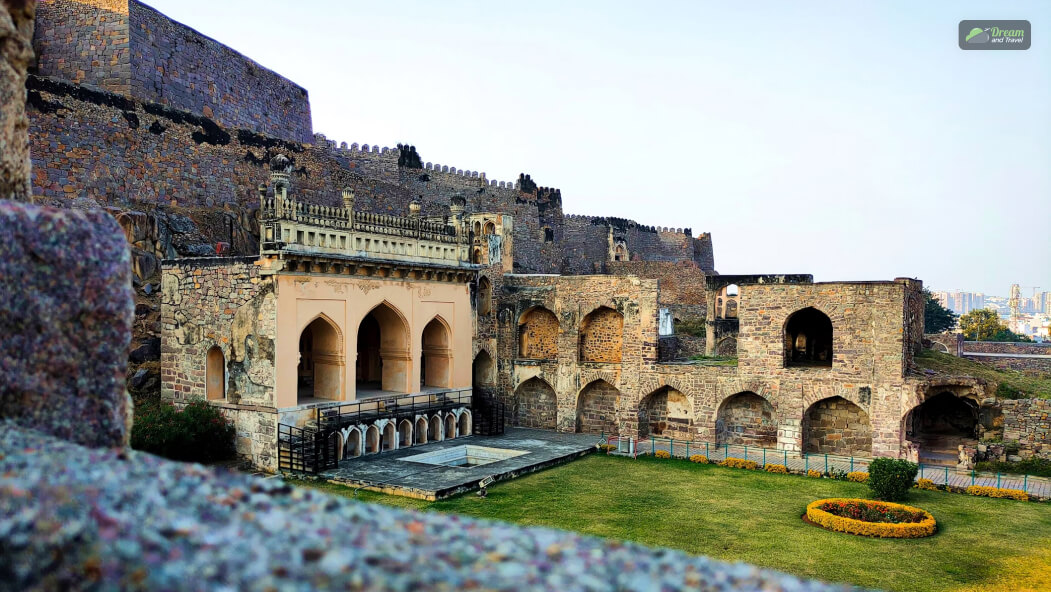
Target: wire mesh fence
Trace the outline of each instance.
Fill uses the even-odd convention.
[[[769,465],[782,465],[790,472],[805,474],[814,470],[826,476],[835,476],[853,472],[867,472],[871,458],[829,454],[805,453],[749,445],[679,440],[668,438],[654,437],[639,439],[611,436],[605,439],[610,446],[609,453],[632,456],[647,455],[656,456],[659,451],[667,452],[671,458],[687,459],[695,455],[702,455],[712,463],[719,463],[734,458],[755,462],[758,468],[762,469]],[[957,488],[964,488],[974,485],[1023,490],[1033,496],[1051,499],[1051,479],[1031,475],[984,472],[958,469],[954,467],[919,463],[918,479],[930,479],[934,484]]]

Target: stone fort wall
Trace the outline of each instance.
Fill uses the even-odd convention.
[[[43,0],[38,6],[34,45],[37,55],[37,73],[93,86],[132,98],[154,102],[208,117],[223,125],[244,128],[284,139],[305,142],[312,138],[310,106],[306,90],[230,48],[182,24],[135,0]]]

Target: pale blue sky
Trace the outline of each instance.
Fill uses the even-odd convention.
[[[1011,282],[1051,291],[1051,44],[1051,1],[746,2],[430,2],[411,0],[379,2],[148,0],[151,5],[303,85],[310,92],[315,130],[334,140],[392,146],[402,141],[416,145],[424,160],[487,173],[490,179],[511,181],[524,171],[541,185],[561,188],[566,213],[622,216],[652,225],[688,227],[713,234],[717,269],[723,273],[812,272],[818,281],[919,277],[934,289],[956,288],[1006,295]],[[961,51],[956,42],[960,19],[1029,19],[1034,41],[1029,51]]]

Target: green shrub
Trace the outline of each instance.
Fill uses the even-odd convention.
[[[997,397],[1004,399],[1017,399],[1024,398],[1025,394],[1017,388],[1004,382],[1000,382],[998,385],[995,393]]]
[[[870,464],[868,468],[869,476],[868,484],[876,498],[885,501],[901,501],[905,500],[918,472],[918,465],[904,459],[876,458]]]
[[[173,460],[204,463],[231,458],[235,453],[234,442],[235,428],[217,409],[201,399],[193,399],[181,411],[168,402],[154,402],[136,408],[130,443],[134,449],[158,455]]]

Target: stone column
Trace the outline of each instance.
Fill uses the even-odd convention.
[[[0,0],[0,198],[9,198],[18,201],[32,202],[28,132],[28,122],[25,111],[26,93],[25,86],[27,69],[34,57],[32,42],[36,0]]]

